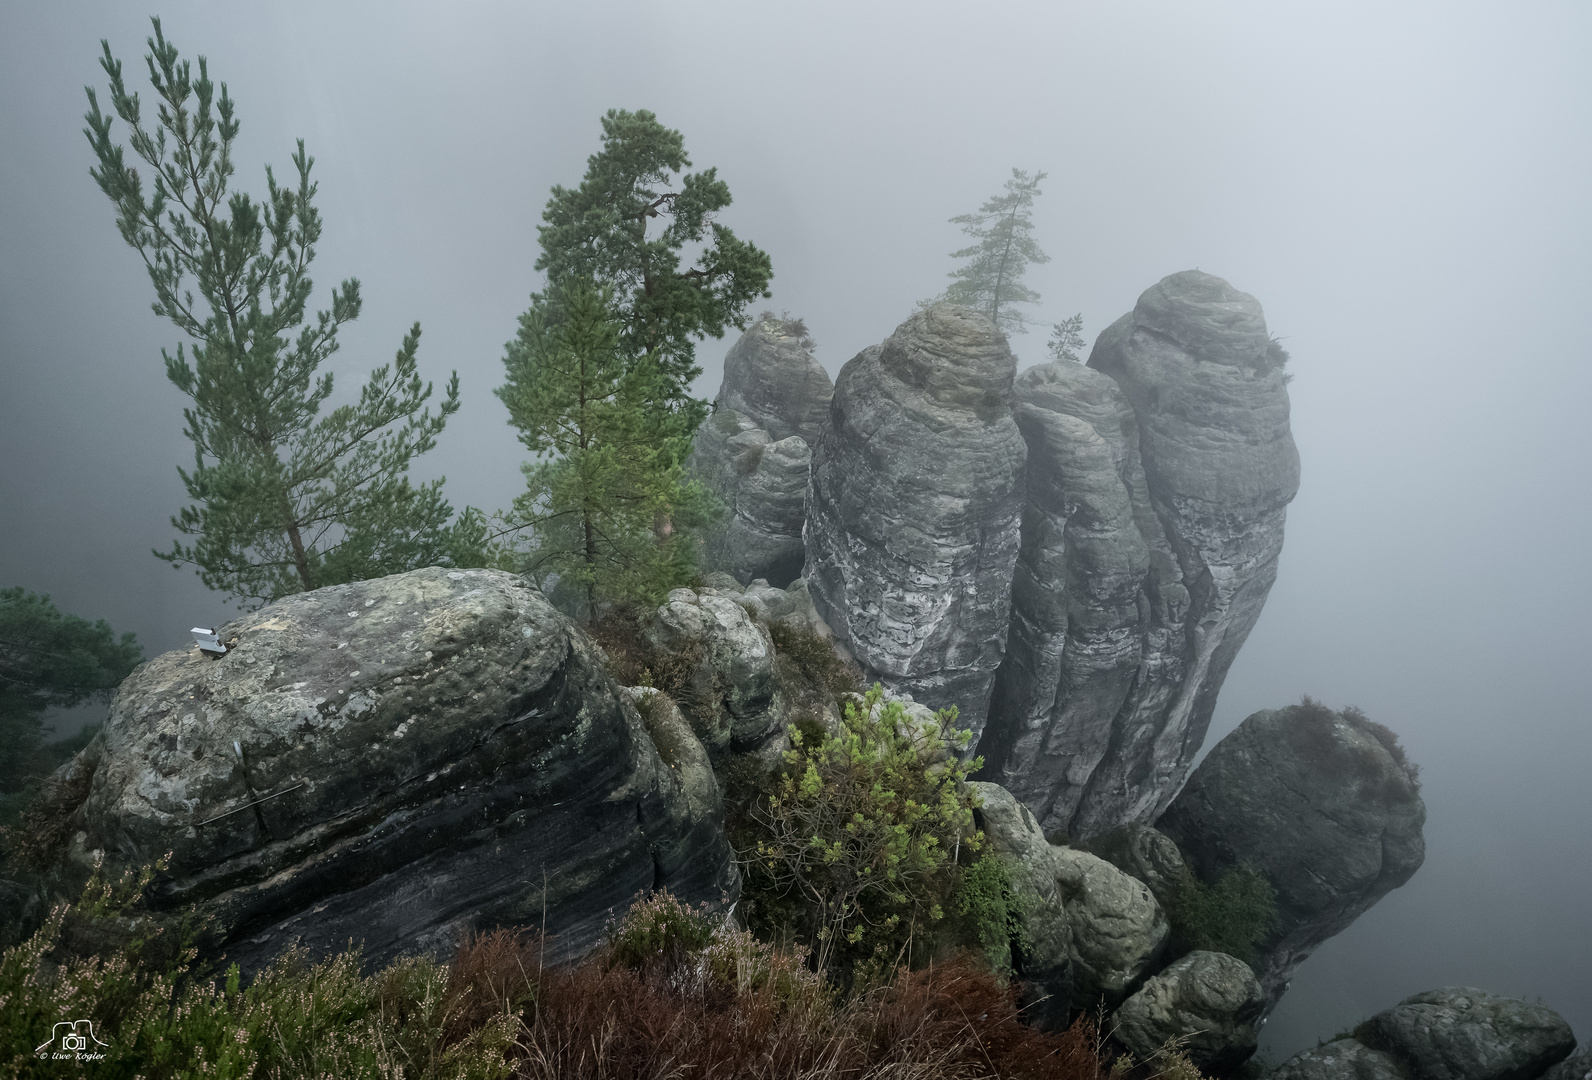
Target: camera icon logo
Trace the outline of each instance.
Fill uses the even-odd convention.
[[[93,1052],[98,1047],[104,1047],[110,1044],[97,1037],[91,1019],[58,1022],[53,1026],[51,1039],[35,1048],[35,1055],[46,1058],[52,1051],[64,1054],[81,1054]]]

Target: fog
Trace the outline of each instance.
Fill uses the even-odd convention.
[[[946,221],[999,191],[1012,166],[1046,172],[1034,235],[1054,260],[1029,272],[1044,323],[1081,311],[1089,341],[1165,274],[1198,266],[1255,295],[1291,353],[1293,428],[1304,465],[1276,588],[1223,690],[1208,746],[1253,711],[1313,695],[1336,707],[1353,703],[1398,732],[1423,771],[1428,851],[1424,868],[1305,964],[1262,1038],[1276,1061],[1419,990],[1457,983],[1544,1001],[1592,1038],[1592,659],[1589,483],[1592,383],[1592,9],[1583,4],[1358,3],[834,4],[518,4],[278,3],[165,3],[163,27],[187,57],[203,53],[238,104],[237,187],[262,192],[266,162],[284,170],[299,135],[315,157],[325,229],[314,271],[321,305],[338,279],[359,276],[367,302],[332,365],[347,396],[420,319],[422,372],[440,385],[458,369],[465,403],[418,474],[445,475],[453,504],[502,508],[520,488],[521,449],[495,396],[504,345],[535,288],[536,225],[552,184],[577,184],[607,108],[648,108],[683,134],[695,167],[717,166],[736,200],[720,219],[773,257],[773,308],[805,317],[831,373],[943,288],[962,236]],[[98,40],[105,36],[151,107],[142,60],[149,23],[123,3],[10,4],[0,19],[0,583],[50,593],[61,608],[135,632],[149,655],[185,644],[187,628],[232,617],[220,596],[154,558],[184,497],[175,469],[192,455],[159,354],[178,334],[149,311],[152,289],[88,171],[83,85],[103,86]],[[701,394],[712,396],[730,336],[700,346]],[[1043,330],[1012,341],[1024,365],[1044,360]]]

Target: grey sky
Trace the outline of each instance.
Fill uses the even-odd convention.
[[[296,135],[310,144],[326,226],[315,274],[321,303],[342,276],[361,277],[367,304],[334,363],[344,393],[393,353],[411,320],[422,321],[421,370],[440,384],[457,367],[465,404],[420,472],[446,474],[453,503],[503,507],[519,487],[520,450],[496,398],[502,348],[537,281],[535,227],[552,183],[577,183],[607,107],[648,108],[682,132],[697,168],[715,164],[736,198],[722,220],[772,254],[775,308],[805,316],[831,373],[942,287],[959,234],[946,220],[997,192],[1012,166],[1048,171],[1035,235],[1054,260],[1030,272],[1044,322],[1082,311],[1089,340],[1164,274],[1197,265],[1256,295],[1293,356],[1294,429],[1305,468],[1275,590],[1221,697],[1212,742],[1251,711],[1314,695],[1335,706],[1353,702],[1398,731],[1424,769],[1429,853],[1424,869],[1305,965],[1267,1034],[1278,1057],[1421,989],[1458,982],[1545,1000],[1592,1038],[1591,572],[1588,568],[1592,253],[1592,8],[1580,3],[724,4],[268,4],[165,3],[164,27],[187,56],[204,52],[239,104],[238,185],[261,191],[265,162],[286,170]],[[0,18],[0,583],[50,592],[63,608],[136,631],[150,653],[182,644],[187,626],[229,618],[218,598],[148,554],[169,544],[188,444],[158,353],[177,336],[149,312],[150,286],[91,179],[81,119],[103,36],[141,87],[147,21],[124,3],[8,3]],[[727,339],[700,349],[710,396]],[[1013,341],[1025,364],[1043,359],[1043,331]]]

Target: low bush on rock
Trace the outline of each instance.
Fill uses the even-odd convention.
[[[850,694],[860,694],[864,690],[859,671],[837,654],[832,643],[809,628],[785,622],[773,622],[768,628],[776,650],[776,662],[780,670],[782,684],[799,700],[812,698],[819,693],[833,699],[843,699]]]
[[[1255,949],[1275,928],[1277,921],[1276,891],[1263,872],[1251,866],[1241,865],[1227,870],[1208,885],[1192,877],[1178,888],[1168,912],[1172,927],[1174,953],[1184,953],[1195,950],[1221,952],[1247,962],[1252,959]]]
[[[741,858],[743,877],[742,910],[751,928],[768,939],[809,944],[816,965],[842,986],[857,988],[889,981],[900,968],[917,969],[964,949],[979,953],[998,978],[1010,975],[1013,944],[1021,948],[1023,905],[1002,862],[983,852],[983,836],[972,825],[977,798],[965,777],[979,762],[962,763],[955,754],[967,737],[953,728],[955,710],[945,710],[926,723],[877,687],[846,702],[840,732],[801,722],[791,727],[792,746],[780,768],[760,775],[746,762],[730,776],[731,836]]]

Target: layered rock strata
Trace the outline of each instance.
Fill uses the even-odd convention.
[[[1258,618],[1277,571],[1286,511],[1299,486],[1299,459],[1290,431],[1284,355],[1270,337],[1259,301],[1212,275],[1195,270],[1172,274],[1144,293],[1133,310],[1101,334],[1087,363],[1115,379],[1135,411],[1144,490],[1133,490],[1136,518],[1151,554],[1142,593],[1139,674],[1112,723],[1110,747],[1092,772],[1071,824],[1083,836],[1129,820],[1153,820],[1174,796],[1203,741],[1224,676]]]
[[[1271,1009],[1283,994],[1292,973],[1320,943],[1344,929],[1386,893],[1408,881],[1424,860],[1424,809],[1414,774],[1391,732],[1354,711],[1336,713],[1308,700],[1304,704],[1254,713],[1212,749],[1156,826],[1174,841],[1200,878],[1209,883],[1230,867],[1246,864],[1262,871],[1276,889],[1277,925],[1260,945],[1253,961]]]
[[[67,866],[86,868],[101,852],[111,875],[172,852],[171,867],[157,878],[151,902],[156,913],[191,904],[210,921],[216,947],[248,970],[264,964],[296,938],[316,953],[363,941],[368,962],[379,964],[407,951],[447,952],[466,929],[546,923],[560,955],[578,955],[597,938],[609,911],[658,886],[712,904],[739,891],[733,861],[711,801],[661,759],[635,708],[623,701],[588,638],[519,578],[499,571],[429,569],[291,596],[221,628],[229,652],[213,659],[194,648],[157,656],[122,684],[101,734],[77,762],[93,772],[87,800],[76,812]]]
[[[726,503],[727,518],[706,536],[705,566],[730,573],[742,585],[761,577],[781,589],[801,574],[805,557],[802,536],[811,452],[826,419],[833,390],[828,374],[810,354],[811,343],[800,321],[764,316],[745,332],[728,353],[714,414],[699,429],[693,448],[691,467]]]
[[[723,377],[715,406],[735,411],[768,433],[773,442],[796,436],[814,446],[827,420],[834,387],[827,372],[812,355],[813,344],[802,321],[775,317],[766,313],[746,331],[725,356]]]
[[[884,344],[864,350],[843,368],[814,456],[805,527],[806,583],[819,614],[870,676],[934,709],[955,705],[976,740],[984,725],[993,679],[1004,652],[1010,609],[1011,576],[1016,562],[1026,446],[1010,411],[1015,362],[1003,336],[988,319],[966,308],[940,303],[912,315]]]
[[[1289,431],[1283,357],[1271,340],[1259,302],[1212,275],[1191,271],[1170,275],[1142,295],[1134,310],[1100,334],[1086,369],[1060,362],[1028,370],[1017,383],[1015,414],[1030,451],[1021,553],[1013,586],[1011,631],[983,752],[990,777],[1003,783],[1033,808],[1046,828],[1084,838],[1123,822],[1153,820],[1176,791],[1203,740],[1222,680],[1259,613],[1276,573],[1286,507],[1298,487],[1298,457]]]

